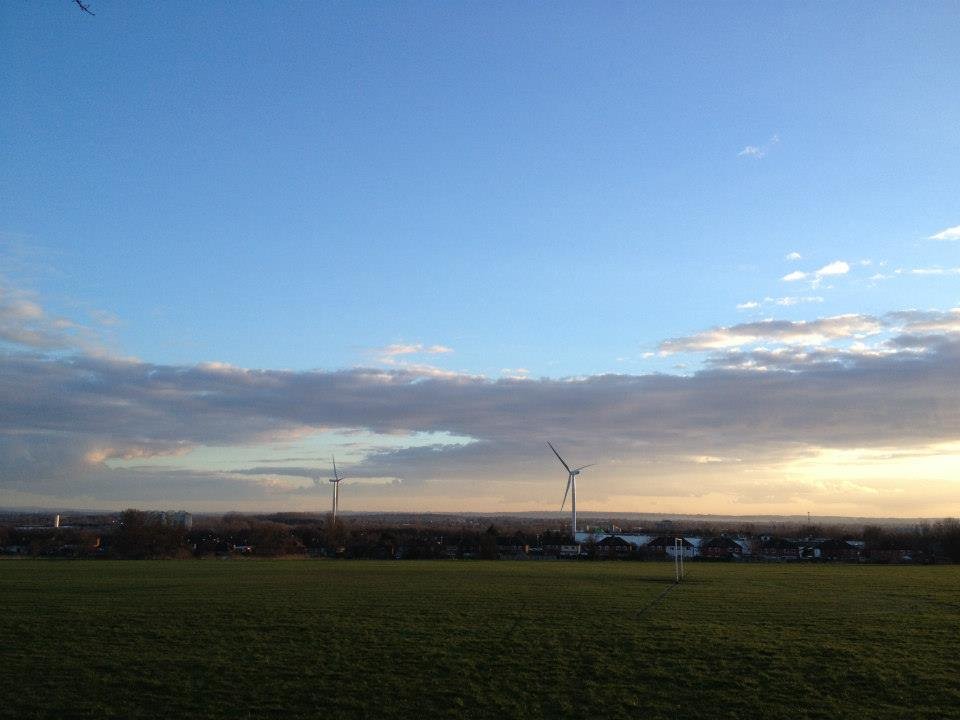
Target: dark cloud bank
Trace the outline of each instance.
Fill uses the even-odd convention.
[[[116,489],[123,473],[105,468],[104,460],[179,453],[197,445],[230,446],[287,438],[321,429],[351,428],[383,433],[442,432],[474,439],[472,444],[375,452],[350,471],[354,477],[448,478],[452,481],[508,474],[521,478],[543,474],[543,440],[550,438],[570,449],[579,463],[603,459],[652,462],[682,454],[751,457],[776,456],[787,448],[915,445],[960,439],[960,344],[953,333],[894,336],[877,352],[827,349],[736,350],[713,356],[707,369],[692,376],[644,375],[606,375],[572,379],[492,380],[468,376],[440,377],[421,370],[378,369],[302,372],[240,369],[216,365],[178,367],[87,356],[58,357],[14,351],[0,355],[0,488],[55,494],[83,492],[98,496]],[[229,483],[217,474],[166,472],[165,483],[191,497],[203,486],[219,494]],[[292,476],[310,477],[311,468],[286,468]],[[278,468],[244,469],[248,475],[266,475]],[[909,330],[941,330],[934,321]]]

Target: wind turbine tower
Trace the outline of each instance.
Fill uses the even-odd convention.
[[[590,464],[571,469],[570,467],[559,454],[552,444],[548,440],[547,444],[567,471],[568,477],[566,488],[561,508],[562,513],[568,493],[571,497],[571,531],[574,542],[576,539],[577,526],[576,521],[576,477],[584,469],[595,464]]]
[[[335,461],[335,457],[332,456],[333,470],[334,477],[329,479],[329,483],[333,483],[332,517],[332,524],[335,525],[339,504],[339,484],[345,477],[339,474],[337,468]]]

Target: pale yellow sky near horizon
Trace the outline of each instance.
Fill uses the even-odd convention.
[[[637,466],[602,461],[582,473],[577,484],[579,512],[732,515],[811,515],[819,517],[948,517],[960,515],[960,443],[956,442],[912,447],[856,448],[811,448],[784,462],[756,463],[735,458],[691,456],[671,464],[657,463]],[[347,480],[341,490],[341,509],[346,512],[558,512],[566,473],[547,456],[543,457],[544,475],[525,478],[488,477],[473,481],[433,479],[414,484],[390,477]],[[310,478],[276,474],[253,477],[226,474],[237,491],[236,495],[179,500],[120,498],[107,502],[95,497],[46,497],[23,492],[6,492],[6,504],[43,507],[91,507],[107,509],[179,507],[196,512],[247,511],[327,511],[331,497],[328,482],[316,487]],[[111,464],[119,471],[128,466],[149,478],[150,471],[203,467],[223,473],[224,448],[201,448],[173,457],[158,458],[155,464],[141,458]],[[229,464],[249,462],[268,454],[264,448],[247,447],[231,457]],[[315,443],[297,448],[294,442],[277,448],[288,453],[318,451]],[[656,493],[630,492],[641,486],[654,486]],[[349,476],[350,456],[344,455],[341,467]],[[327,474],[322,466],[317,470],[323,482]]]

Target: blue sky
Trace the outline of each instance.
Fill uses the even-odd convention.
[[[0,12],[0,163],[0,270],[11,322],[64,337],[31,342],[9,329],[7,360],[42,351],[49,363],[104,357],[172,368],[219,367],[332,375],[366,367],[433,378],[532,378],[545,383],[610,374],[688,378],[720,369],[745,373],[763,363],[716,353],[791,348],[867,353],[911,330],[919,320],[882,319],[899,310],[947,312],[960,305],[958,259],[960,124],[956,3],[894,4],[683,3],[618,4],[124,3],[91,0],[92,18],[68,2],[5,5]],[[138,458],[185,473],[249,470],[266,433],[226,438],[185,432],[175,453],[145,430],[133,437],[99,424],[83,442],[84,471],[107,476]],[[344,426],[327,417],[277,421],[276,433],[293,433],[321,455],[337,448],[362,464],[383,450],[488,436],[454,422],[358,420]],[[591,458],[608,453],[631,466],[594,505],[634,510],[657,497],[668,512],[692,506],[666,478],[659,497],[629,490],[640,472],[624,447],[572,433],[569,440]],[[540,503],[539,471],[530,466],[530,496],[454,486],[408,502],[453,509],[520,508]],[[69,485],[41,492],[28,484],[48,472],[17,458],[15,502],[136,502],[120,480],[92,494]],[[823,439],[800,438],[772,465],[754,464],[775,486],[798,452],[826,452]],[[698,474],[700,508],[729,510],[723,483]],[[886,494],[882,513],[949,512],[949,501],[929,497],[901,507]],[[749,324],[771,320],[802,323],[851,316],[858,322],[830,321],[827,334]],[[237,475],[217,475],[227,506],[287,501],[229,492]],[[779,494],[763,508],[808,510],[802,492]],[[917,442],[941,459],[952,437],[937,434]],[[437,483],[468,468],[440,462],[426,472]],[[198,501],[186,478],[163,499]],[[900,447],[893,436],[868,436],[855,446]],[[10,423],[7,439],[51,429]],[[502,455],[505,469],[528,451],[515,447]],[[405,506],[371,490],[370,505]],[[845,356],[830,367],[848,371],[863,358]],[[273,473],[270,481],[288,487],[298,476]],[[350,451],[339,431],[361,438]],[[657,445],[640,433],[629,442]]]

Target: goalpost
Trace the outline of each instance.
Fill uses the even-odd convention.
[[[674,544],[675,574],[677,583],[681,582],[685,575],[683,562],[684,548],[684,540],[681,538],[674,538]]]

